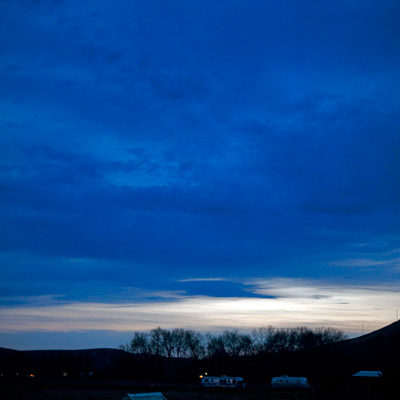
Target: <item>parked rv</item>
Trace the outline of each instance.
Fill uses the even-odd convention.
[[[164,395],[160,392],[149,392],[147,393],[130,393],[132,394],[127,393],[126,396],[121,400],[167,400]]]
[[[202,386],[207,387],[244,387],[247,385],[242,377],[230,377],[223,375],[224,376],[217,377],[207,376],[203,378],[202,378],[201,382]]]
[[[382,378],[382,376],[383,376],[381,371],[360,371],[352,375],[353,377],[364,378]]]
[[[369,371],[362,370],[352,375],[351,379],[352,385],[352,390],[358,392],[380,392],[385,382],[381,371],[373,371],[367,370]]]
[[[273,377],[270,384],[272,389],[310,389],[310,386],[306,377],[290,377],[286,375],[282,375],[284,376],[277,377]]]

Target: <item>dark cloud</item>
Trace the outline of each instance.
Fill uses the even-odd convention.
[[[111,5],[88,1],[84,6],[66,2],[4,2],[0,7],[1,134],[0,139],[0,246],[4,283],[0,289],[7,294],[54,294],[53,289],[67,298],[100,298],[110,280],[109,300],[116,299],[124,286],[184,290],[189,294],[219,294],[245,296],[243,286],[231,282],[175,283],[182,278],[219,276],[244,278],[248,276],[342,277],[371,280],[368,272],[356,272],[329,263],[333,260],[361,258],[377,249],[383,254],[399,247],[400,149],[398,85],[399,79],[398,1],[366,2],[339,1],[331,5],[288,1],[268,5],[263,2],[127,2],[120,0]],[[381,280],[393,274],[382,268]],[[370,243],[355,250],[354,243]]]
[[[176,288],[184,291],[186,295],[192,295],[199,296],[199,295],[215,297],[243,297],[250,298],[254,297],[267,298],[275,298],[275,296],[269,296],[252,293],[245,284],[238,282],[234,282],[227,280],[221,280],[217,279],[213,280],[203,280],[186,280],[176,283]]]

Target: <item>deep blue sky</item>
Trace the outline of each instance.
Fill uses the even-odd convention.
[[[400,5],[399,1],[241,1],[138,1],[22,1],[9,0],[0,3],[0,346],[23,348],[115,346],[130,335],[128,330],[183,326],[213,331],[227,327],[286,326],[302,324],[335,326],[357,334],[362,323],[370,330],[391,322],[400,303]],[[303,318],[296,319],[288,310],[299,312]]]

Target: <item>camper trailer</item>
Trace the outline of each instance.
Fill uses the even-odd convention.
[[[202,378],[201,382],[202,386],[207,387],[244,387],[247,385],[242,377],[230,377],[223,375],[224,376],[217,377],[207,376]]]
[[[150,392],[148,393],[133,393],[131,394],[127,393],[126,396],[121,400],[167,400],[164,395],[160,392]]]
[[[353,373],[353,377],[364,378],[381,378],[382,376],[382,372],[380,371],[360,371],[354,374]]]
[[[290,377],[286,375],[282,375],[284,376],[277,377],[273,377],[271,380],[271,388],[274,389],[310,389],[310,386],[306,377]]]
[[[367,371],[363,370],[353,374],[351,379],[352,385],[352,390],[356,392],[375,392],[373,391],[379,392],[384,384],[384,380],[383,375],[381,371]]]

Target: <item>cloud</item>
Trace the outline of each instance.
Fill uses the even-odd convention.
[[[389,253],[398,247],[400,190],[398,74],[400,60],[397,41],[399,2],[387,1],[377,9],[375,1],[367,1],[361,8],[349,1],[327,6],[308,1],[297,4],[234,1],[173,3],[161,1],[129,2],[117,0],[112,5],[89,0],[85,7],[70,2],[4,2],[0,6],[3,19],[1,40],[0,161],[0,262],[1,290],[11,303],[24,301],[11,296],[50,295],[56,292],[72,304],[101,304],[157,302],[162,293],[170,293],[169,302],[185,303],[190,298],[228,300],[248,298],[256,306],[297,298],[324,304],[337,294],[312,283],[288,284],[289,291],[275,283],[272,288],[243,283],[248,276],[342,279],[368,284],[373,280],[371,269],[386,283],[398,273],[398,255]],[[143,289],[160,294],[148,300],[140,294]]]
[[[376,242],[356,243],[351,245],[359,250],[356,252],[351,252],[350,257],[330,261],[326,264],[335,267],[355,268],[379,271],[385,271],[388,275],[397,273],[400,269],[399,249],[391,247],[392,243],[391,241],[386,241],[382,238]]]
[[[398,268],[400,264],[400,258],[388,259],[383,259],[385,260],[380,259],[366,258],[356,258],[354,259],[349,259],[333,261],[329,263],[330,265],[344,267],[377,267],[393,269],[394,268]]]
[[[353,285],[331,284],[318,281],[312,281],[276,278],[269,280],[254,279],[247,282],[253,292],[276,297],[264,298],[238,297],[230,298],[207,296],[187,296],[181,293],[165,293],[155,292],[154,296],[164,296],[168,301],[154,301],[149,303],[133,302],[119,304],[91,302],[61,302],[56,299],[49,299],[49,304],[38,305],[36,300],[29,299],[25,305],[1,306],[0,313],[2,332],[46,331],[109,330],[122,331],[151,329],[158,325],[168,328],[180,327],[216,331],[229,328],[249,329],[260,326],[332,326],[350,332],[361,332],[362,322],[367,330],[372,330],[391,322],[400,297],[399,286],[395,283],[388,285]]]
[[[247,285],[240,281],[240,279],[226,278],[191,278],[187,279],[181,279],[177,281],[178,286],[183,288],[187,296],[204,296],[220,298],[236,298],[259,297],[266,297],[254,293],[248,289]]]
[[[177,281],[183,283],[188,282],[217,282],[226,281],[229,279],[223,278],[213,277],[209,277],[207,278],[192,278],[180,279]]]

